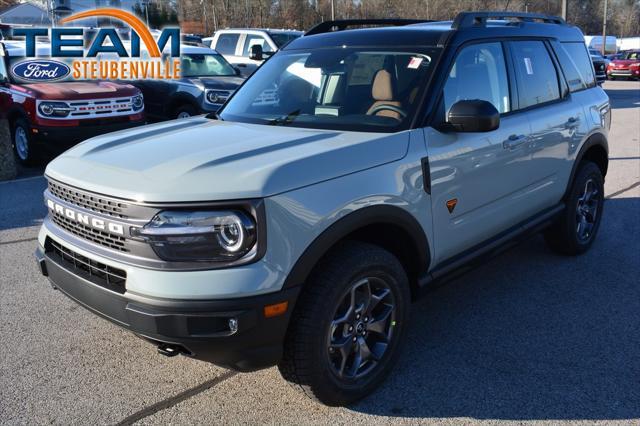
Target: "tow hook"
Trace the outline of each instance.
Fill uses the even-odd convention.
[[[182,352],[182,348],[181,347],[176,345],[168,344],[163,343],[158,345],[157,350],[159,354],[169,357],[173,357],[181,353]]]

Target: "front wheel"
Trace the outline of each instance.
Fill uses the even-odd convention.
[[[566,201],[566,206],[557,222],[545,231],[545,239],[550,247],[557,252],[568,255],[576,255],[584,253],[589,249],[596,237],[601,221],[604,204],[604,194],[603,177],[600,169],[595,163],[587,161],[580,165]]]
[[[187,105],[182,105],[177,108],[176,109],[174,114],[175,118],[179,119],[188,118],[197,115],[197,112],[195,108],[191,105],[185,104]]]
[[[37,162],[37,154],[36,149],[33,143],[28,122],[22,118],[17,118],[13,124],[12,129],[12,133],[14,152],[16,158],[22,165],[29,166],[35,165]]]
[[[401,264],[391,253],[377,246],[356,242],[348,242],[336,249],[317,267],[302,293],[293,314],[285,342],[283,359],[278,366],[283,377],[311,398],[328,405],[339,406],[351,403],[371,393],[389,373],[398,355],[408,322],[410,303],[410,294],[407,276]]]

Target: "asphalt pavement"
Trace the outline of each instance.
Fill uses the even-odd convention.
[[[33,257],[38,227],[46,212],[41,198],[46,181],[31,169],[23,179],[0,184],[0,421],[4,424],[228,424],[378,424],[573,423],[640,424],[640,82],[617,81],[604,83],[613,105],[613,122],[610,137],[610,167],[606,182],[607,203],[599,236],[590,253],[572,259],[552,254],[538,235],[445,286],[436,289],[414,305],[407,345],[390,379],[372,396],[348,408],[328,408],[312,402],[291,388],[280,377],[275,368],[249,374],[236,373],[184,357],[166,358],[157,354],[151,345],[90,313],[51,288],[39,272]]]

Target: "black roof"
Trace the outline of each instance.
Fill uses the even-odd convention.
[[[388,24],[397,26],[373,27],[354,29],[342,29],[348,27],[340,23],[349,22],[350,26],[357,25],[357,21],[336,21],[334,26],[329,23],[323,23],[319,34],[315,27],[308,32],[313,35],[306,35],[288,44],[284,50],[307,49],[326,47],[357,46],[432,46],[458,45],[467,41],[485,38],[510,38],[527,37],[552,38],[561,41],[584,42],[583,33],[576,27],[565,23],[561,18],[530,14],[480,12],[478,13],[463,13],[453,21],[445,21],[402,24]],[[372,25],[370,21],[362,20],[359,25]],[[332,27],[338,31],[331,31]]]

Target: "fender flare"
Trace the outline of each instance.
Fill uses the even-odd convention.
[[[202,110],[197,99],[191,95],[183,93],[178,93],[171,97],[165,108],[165,116],[171,117],[177,106],[185,104],[188,104],[192,106],[198,111]]]
[[[15,121],[15,118],[21,118],[25,119],[31,126],[31,121],[26,111],[21,106],[17,106],[13,105],[5,114],[1,117],[7,119],[11,125],[14,119]]]
[[[567,187],[563,196],[563,200],[566,198],[571,188],[576,174],[578,170],[579,165],[583,159],[587,151],[591,148],[595,146],[599,146],[603,148],[607,155],[607,163],[608,161],[608,155],[609,151],[608,146],[608,142],[604,134],[596,131],[589,136],[580,149],[577,155],[573,164],[570,176],[568,182]]]
[[[298,259],[289,273],[283,285],[283,289],[303,285],[321,258],[333,247],[352,233],[370,225],[391,225],[401,228],[411,239],[414,246],[410,248],[416,251],[416,258],[418,262],[418,273],[424,273],[428,270],[430,262],[430,248],[427,237],[421,225],[410,213],[399,207],[388,205],[376,205],[359,209],[341,218],[332,224],[326,229],[309,245]]]

